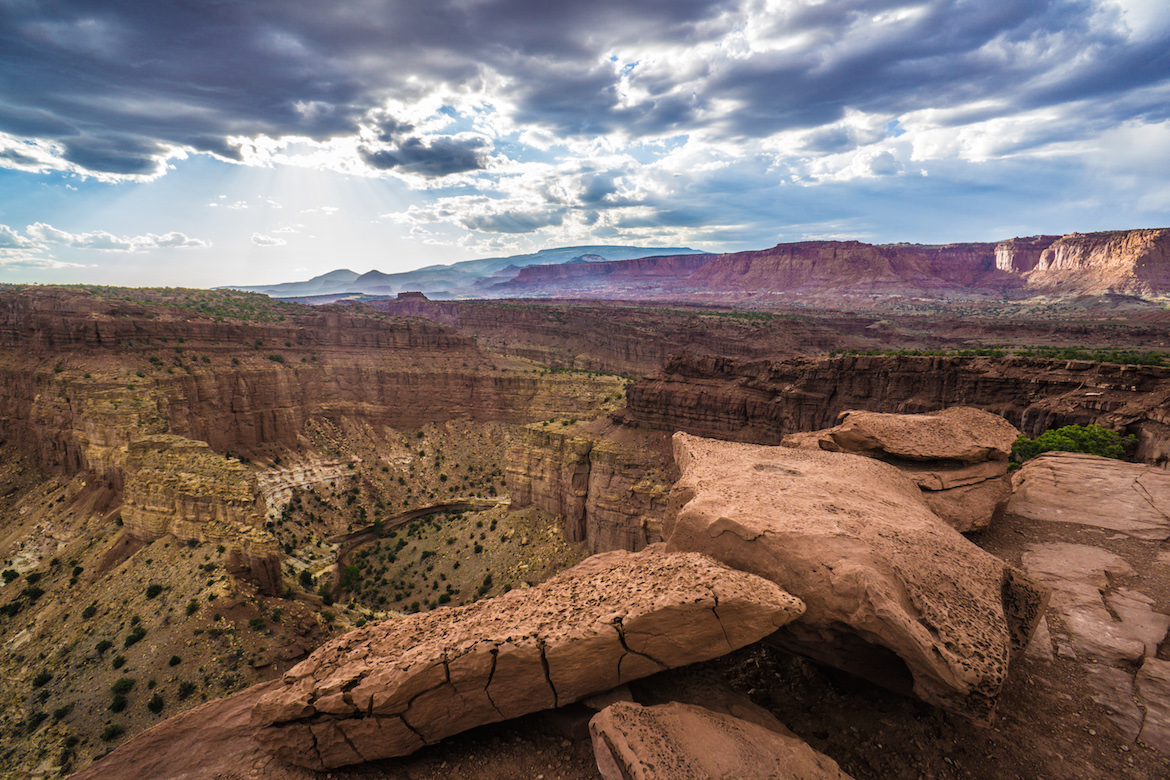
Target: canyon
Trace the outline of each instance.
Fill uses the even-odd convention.
[[[826,457],[864,460],[907,517],[932,518],[925,472],[907,469],[902,448],[874,457],[848,453],[840,416],[854,410],[915,416],[957,406],[983,410],[1030,436],[1064,424],[1098,423],[1138,438],[1131,457],[1159,473],[1170,457],[1168,367],[1036,356],[1037,350],[1099,347],[1139,356],[1166,346],[1163,309],[1119,298],[1116,294],[1015,305],[900,302],[880,310],[801,306],[761,312],[682,300],[659,306],[593,301],[430,301],[420,294],[356,305],[307,307],[231,291],[22,288],[0,289],[0,554],[12,575],[0,591],[4,671],[20,684],[0,698],[3,750],[18,777],[126,772],[139,739],[173,741],[207,729],[221,714],[250,711],[317,648],[354,648],[355,636],[375,640],[382,625],[429,626],[451,613],[489,614],[494,602],[519,610],[574,564],[602,579],[593,555],[618,551],[723,549],[677,529],[701,526],[687,496],[677,431],[710,442],[712,464],[749,485]],[[582,687],[585,703],[531,714],[448,739],[416,755],[373,762],[375,776],[444,776],[441,764],[488,756],[470,776],[507,776],[523,766],[567,777],[596,776],[587,725],[592,694],[621,682],[642,707],[689,699],[674,693],[711,674],[723,680],[693,704],[749,691],[809,743],[855,777],[904,777],[919,759],[937,776],[994,776],[979,750],[1002,751],[1046,777],[1061,766],[1073,777],[1135,776],[1162,770],[1167,758],[1150,746],[1158,721],[1117,732],[1096,688],[1066,687],[1064,657],[1040,661],[1022,653],[1033,630],[1061,646],[1064,618],[1032,591],[1032,569],[1050,574],[1024,544],[1094,543],[1045,519],[1053,498],[1036,509],[999,511],[967,539],[951,528],[928,531],[953,556],[977,556],[989,600],[1048,620],[998,618],[993,670],[959,694],[940,681],[957,673],[872,652],[897,694],[854,679],[866,647],[833,620],[732,643],[702,665]],[[885,282],[864,289],[886,292],[912,276],[926,286],[941,263],[962,266],[969,284],[1042,285],[1042,273],[1095,262],[1091,241],[1044,237],[991,248],[968,245],[889,252],[823,242],[712,266],[705,276],[721,287],[783,272],[792,287],[820,284],[838,255]],[[1096,732],[1061,759],[1008,746],[1040,739],[1028,721],[1066,695]],[[1156,553],[1119,546],[1113,554],[1130,559],[1126,599],[1160,615],[1170,610],[1170,582],[1142,562]],[[1124,665],[1102,666],[1099,674],[1153,691],[1167,647],[1153,640],[1140,681]],[[699,273],[718,257],[611,267],[606,276]],[[314,776],[309,769],[281,769],[236,741],[257,777]],[[918,759],[914,741],[936,743],[941,732],[965,751]],[[1150,258],[1161,232],[1109,251]],[[947,708],[995,721],[1007,736],[948,718]],[[882,718],[883,759],[850,729],[873,729]],[[816,453],[779,445],[795,434],[808,437]],[[1003,472],[976,464],[965,468],[1001,485]],[[312,681],[312,701],[331,695],[325,677]],[[913,595],[919,611],[946,612],[924,595]],[[597,264],[562,265],[565,280]],[[1061,720],[1059,738],[1078,733],[1075,721]],[[959,468],[939,455],[932,475]],[[714,491],[715,516],[733,503]]]

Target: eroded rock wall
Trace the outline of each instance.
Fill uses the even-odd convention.
[[[1027,275],[1027,286],[1034,290],[1048,292],[1096,293],[1113,292],[1143,295],[1170,290],[1170,229],[1148,229],[1081,234],[1077,233],[1064,236],[1045,249],[1034,267]]]
[[[928,412],[956,405],[970,406],[1001,415],[1028,436],[1062,425],[1095,423],[1139,435],[1138,458],[1164,466],[1170,451],[1170,371],[1166,368],[1020,358],[881,356],[850,356],[831,358],[797,358],[774,362],[743,362],[728,358],[684,356],[670,360],[662,370],[631,385],[627,391],[629,421],[656,429],[752,443],[778,444],[785,434],[831,427],[840,413],[850,409],[904,413]]]
[[[615,436],[552,425],[532,424],[525,427],[513,441],[507,455],[507,478],[513,508],[534,506],[562,518],[567,540],[574,542],[587,542],[590,552],[620,549],[637,551],[661,539],[661,523],[667,506],[670,482],[667,465],[654,449],[635,446]]]

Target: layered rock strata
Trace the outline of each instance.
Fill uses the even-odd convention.
[[[699,554],[667,554],[656,547],[639,553],[614,552],[598,555],[536,587],[453,609],[443,608],[357,629],[322,647],[284,676],[284,685],[261,700],[252,712],[259,742],[283,761],[319,769],[406,754],[469,728],[568,703],[659,671],[716,657],[764,637],[801,614],[803,604],[774,584],[747,573],[730,570]]]
[[[661,522],[666,510],[669,488],[665,465],[652,448],[619,441],[615,435],[541,424],[531,424],[522,429],[509,448],[506,461],[507,477],[513,508],[535,506],[561,518],[567,539],[572,542],[586,542],[591,553],[614,549],[638,550],[661,540]]]
[[[782,441],[783,445],[862,455],[890,463],[916,483],[922,491],[922,497],[933,512],[962,532],[984,529],[1002,512],[1011,494],[1011,478],[1007,475],[1009,454],[1020,432],[1001,417],[968,407],[952,407],[935,413],[903,415],[858,411],[842,412],[837,426],[824,430],[786,436]]]
[[[1045,249],[1034,266],[1025,276],[1028,288],[1042,292],[1088,294],[1111,292],[1145,295],[1163,292],[1170,288],[1170,229],[1144,229],[1083,234],[1075,233],[1061,237]]]
[[[212,452],[207,444],[171,435],[154,435],[131,442],[126,463],[126,481],[121,516],[127,533],[140,541],[151,541],[170,534],[181,540],[226,545],[229,550],[229,567],[235,573],[244,574],[269,595],[281,592],[280,551],[276,539],[264,529],[264,506],[254,473],[238,461]]]
[[[590,730],[598,768],[604,780],[670,780],[741,777],[764,778],[798,778],[802,780],[845,780],[849,778],[832,759],[814,750],[797,737],[781,734],[750,722],[689,704],[675,703],[646,707],[630,702],[618,702],[601,711],[590,720]]]
[[[780,644],[888,687],[904,686],[924,700],[983,723],[990,719],[1012,655],[1024,649],[1043,613],[1048,593],[1019,571],[973,545],[929,510],[917,486],[888,463],[839,453],[719,442],[677,433],[674,454],[682,475],[674,489],[664,530],[668,549],[702,551],[737,569],[758,574],[799,596],[807,604],[806,614],[773,637]]]
[[[831,427],[840,413],[851,409],[908,414],[930,412],[952,406],[970,406],[1000,415],[1030,437],[1062,425],[1096,423],[1138,435],[1137,457],[1160,466],[1170,460],[1170,368],[1019,358],[888,356],[853,356],[750,362],[715,357],[681,356],[671,359],[660,371],[636,382],[627,389],[628,421],[654,429],[764,444],[778,444],[786,434]]]

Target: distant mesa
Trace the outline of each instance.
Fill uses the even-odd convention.
[[[315,304],[354,298],[391,296],[395,291],[418,290],[431,299],[491,298],[600,298],[639,300],[768,301],[821,302],[848,296],[883,298],[912,296],[939,299],[1026,298],[1038,295],[1081,296],[1154,296],[1170,293],[1170,229],[1138,229],[1121,231],[1016,237],[1002,241],[929,245],[902,243],[882,245],[833,240],[782,243],[766,249],[712,255],[685,248],[569,247],[513,257],[478,260],[396,274],[374,271],[358,276],[345,269],[303,281],[244,289]]]

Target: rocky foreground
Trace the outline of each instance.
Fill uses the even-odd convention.
[[[555,707],[563,724],[586,712],[597,768],[604,778],[753,777],[847,778],[836,762],[747,704],[721,705],[721,695],[707,694],[709,709],[683,695],[673,704],[656,701],[671,684],[627,686],[645,675],[679,674],[683,667],[749,646],[785,648],[984,725],[1011,722],[1011,713],[995,715],[1012,668],[1067,659],[1083,668],[1093,699],[1105,703],[1117,728],[1139,744],[1170,752],[1169,663],[1159,657],[1170,619],[1155,608],[1155,598],[1135,588],[1114,589],[1115,578],[1136,573],[1123,556],[1085,544],[1029,544],[1016,566],[979,549],[931,511],[920,482],[879,458],[894,450],[909,462],[906,442],[921,425],[920,462],[1003,460],[1001,422],[965,409],[933,416],[859,418],[786,447],[737,444],[678,434],[674,440],[681,476],[672,493],[663,545],[637,553],[603,552],[542,585],[471,605],[372,624],[326,643],[282,679],[206,705],[144,733],[76,777],[107,778],[128,776],[297,778],[318,776],[311,771],[406,755],[468,729]],[[1170,536],[1170,477],[1156,469],[1091,456],[1044,455],[1016,474],[1013,498],[992,527],[1021,519],[1112,528],[1153,548]],[[1087,491],[1153,508],[1131,523],[1111,519],[1052,485],[1081,483]],[[370,764],[374,777],[398,777],[393,759]],[[1139,773],[1166,760],[1143,755]],[[838,451],[851,442],[865,453]]]

